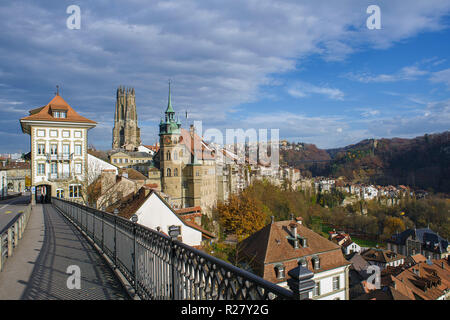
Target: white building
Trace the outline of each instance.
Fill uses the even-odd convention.
[[[75,199],[81,202],[82,188],[86,183],[88,164],[87,141],[88,130],[94,127],[97,123],[80,115],[57,93],[53,99],[46,105],[29,111],[29,116],[19,119],[23,132],[30,135],[31,149],[31,186],[36,188],[44,195]]]
[[[98,178],[101,174],[103,170],[114,171],[115,175],[118,175],[118,168],[112,164],[101,159],[93,155],[88,153],[88,184],[90,184]]]
[[[129,219],[135,214],[138,216],[138,223],[144,226],[157,231],[169,234],[169,227],[175,226],[180,228],[180,235],[177,240],[191,246],[200,246],[203,240],[213,239],[213,235],[196,224],[182,219],[159,193],[149,188],[142,187],[133,199],[119,207],[119,215]]]
[[[0,199],[7,197],[8,193],[7,173],[7,171],[5,170],[0,170]]]

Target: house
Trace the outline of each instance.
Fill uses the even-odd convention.
[[[29,162],[9,162],[6,166],[0,167],[0,169],[6,171],[7,181],[7,187],[8,191],[18,193],[26,191],[26,188],[30,187],[31,177],[31,167]]]
[[[47,105],[29,111],[29,115],[20,119],[22,132],[30,135],[31,151],[31,186],[37,187],[47,200],[50,196],[57,197],[67,197],[74,201],[82,202],[83,186],[87,180],[88,156],[87,157],[88,131],[96,126],[96,122],[81,116],[60,96],[59,91]]]
[[[0,199],[3,199],[7,197],[8,195],[8,189],[7,184],[8,186],[7,179],[7,172],[1,168],[0,169]]]
[[[361,248],[360,246],[350,239],[346,240],[341,246],[343,252],[346,256],[352,253],[357,253],[361,252]]]
[[[387,250],[371,248],[361,253],[361,256],[372,265],[378,266],[382,270],[389,266],[397,266],[401,265],[405,263],[405,259],[406,257],[400,254]]]
[[[395,252],[405,255],[410,255],[421,254],[430,259],[437,259],[446,258],[449,253],[449,241],[443,238],[429,228],[423,228],[419,229],[408,229],[398,234],[392,235],[390,239],[387,242],[387,248]]]
[[[167,234],[170,226],[179,226],[181,232],[178,240],[190,246],[201,246],[203,241],[209,241],[214,238],[214,235],[194,222],[179,215],[159,193],[152,189],[144,186],[136,194],[132,195],[125,199],[116,207],[119,211],[119,215],[129,220],[135,213],[138,218],[138,223],[144,226],[158,231]],[[110,207],[106,211],[112,211],[114,207]]]
[[[287,220],[270,223],[238,244],[238,249],[244,262],[250,267],[252,271],[266,280],[287,288],[287,276],[289,271],[295,268],[300,264],[310,270],[314,275],[312,279],[315,283],[315,288],[309,294],[310,298],[316,300],[348,300],[349,294],[348,272],[350,264],[344,257],[339,246],[304,226],[300,220]]]
[[[422,261],[406,268],[396,270],[394,274],[389,275],[383,283],[382,289],[372,291],[357,298],[357,300],[447,300],[450,298],[450,264],[447,257],[447,259],[430,260]]]
[[[90,150],[88,150],[88,183],[89,185],[95,181],[101,174],[103,170],[109,170],[113,171],[117,176],[118,172],[118,168],[117,167],[102,159],[98,157]]]

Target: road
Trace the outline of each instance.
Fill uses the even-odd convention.
[[[29,193],[23,194],[25,195],[14,198],[2,201],[0,201],[0,233],[22,210],[23,212],[30,202],[30,197]]]

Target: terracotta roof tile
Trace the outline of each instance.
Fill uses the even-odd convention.
[[[60,95],[56,95],[46,106],[34,109],[29,111],[30,115],[20,119],[23,120],[33,120],[65,122],[78,122],[96,124],[96,122],[79,115]],[[51,110],[64,110],[68,112],[66,118],[54,118]]]

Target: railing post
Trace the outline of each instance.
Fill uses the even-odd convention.
[[[14,246],[15,248],[18,244],[18,238],[19,228],[18,221],[16,221],[13,226],[14,230]]]
[[[117,224],[118,208],[114,209],[114,266],[115,264],[114,268],[117,268]]]
[[[134,279],[135,295],[139,294],[138,293],[138,283],[137,264],[137,259],[136,248],[137,250],[136,241],[136,233],[138,217],[136,214],[134,214],[131,219],[133,223],[133,271]]]
[[[101,246],[103,252],[104,250],[104,213],[102,210],[102,231]]]
[[[13,253],[13,247],[12,243],[13,239],[12,231],[12,227],[9,227],[7,233],[8,231],[8,257],[11,257]]]
[[[0,272],[2,271],[3,261],[3,234],[0,234]]]
[[[180,299],[177,288],[178,288],[178,282],[176,276],[176,260],[175,241],[180,234],[181,232],[179,226],[170,226],[169,229],[169,235],[171,239],[170,244],[170,261],[171,275],[172,297],[169,297],[173,300],[178,300]]]

